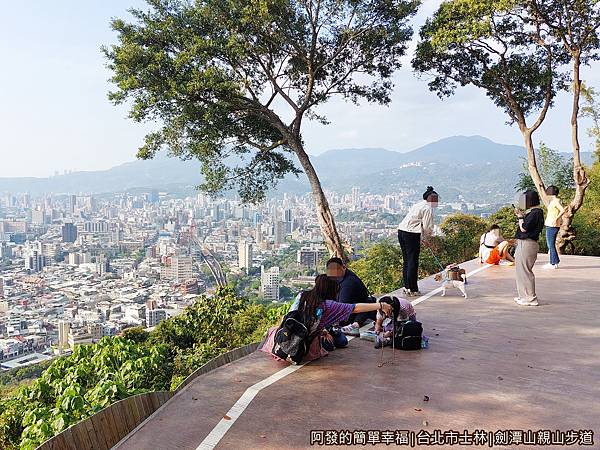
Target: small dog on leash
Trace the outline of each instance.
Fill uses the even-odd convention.
[[[466,286],[467,281],[466,276],[466,271],[460,268],[456,265],[450,265],[443,271],[435,275],[434,280],[442,283],[442,291],[441,296],[445,296],[447,288],[450,285],[460,290],[466,300],[468,298],[466,290]]]

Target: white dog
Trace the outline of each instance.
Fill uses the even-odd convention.
[[[442,291],[441,296],[445,296],[447,287],[450,285],[460,290],[466,300],[468,298],[465,285],[466,283],[466,273],[464,269],[461,269],[451,274],[450,276],[450,270],[445,270],[435,275],[434,280],[442,283]],[[458,276],[461,279],[457,279]]]

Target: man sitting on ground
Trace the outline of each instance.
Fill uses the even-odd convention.
[[[374,303],[375,299],[369,295],[369,291],[361,280],[354,272],[347,268],[341,259],[337,257],[333,257],[327,261],[326,267],[328,276],[337,281],[339,285],[338,302],[351,304],[356,303]],[[375,320],[375,312],[352,314],[348,320],[348,324],[342,327],[341,330],[344,334],[355,336],[359,335],[359,328],[364,325],[367,319]]]

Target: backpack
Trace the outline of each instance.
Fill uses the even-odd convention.
[[[407,320],[408,321],[396,322],[394,338],[394,347],[403,350],[421,350],[421,345],[423,328],[421,323],[417,321]]]
[[[287,313],[284,317],[280,326],[275,333],[272,353],[276,356],[293,364],[298,364],[302,361],[309,351],[311,343],[320,320],[311,320],[300,311],[296,310]],[[313,322],[309,330],[308,323]]]

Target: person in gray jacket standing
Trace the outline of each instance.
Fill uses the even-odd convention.
[[[521,197],[519,202],[522,209],[514,209],[518,219],[518,229],[516,234],[517,246],[515,254],[516,276],[516,280],[518,295],[514,300],[519,306],[538,306],[538,301],[535,289],[535,276],[532,269],[537,259],[539,248],[538,240],[544,226],[544,215],[540,205],[540,201],[538,193],[534,191],[526,191]]]

